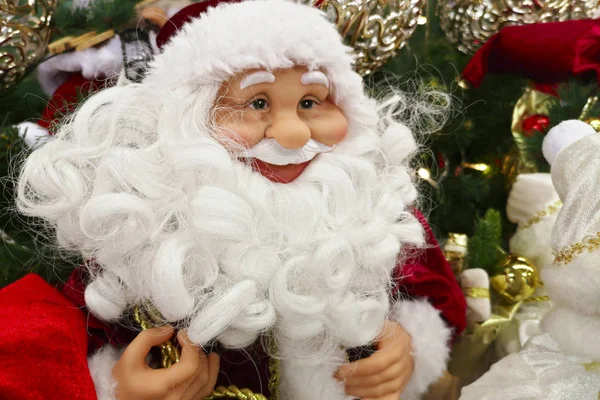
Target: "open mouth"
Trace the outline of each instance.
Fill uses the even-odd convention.
[[[252,166],[266,178],[273,182],[280,183],[289,183],[291,182],[301,175],[305,168],[310,164],[311,160],[298,164],[278,165],[270,164],[255,158],[252,161]]]

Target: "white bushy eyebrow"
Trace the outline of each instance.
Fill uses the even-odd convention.
[[[323,85],[328,88],[330,87],[330,83],[328,78],[323,72],[319,71],[311,71],[304,73],[301,77],[301,83],[304,85],[319,84]]]
[[[253,85],[264,83],[271,83],[275,82],[275,76],[271,72],[265,71],[257,71],[247,76],[241,81],[240,85],[240,89],[245,89]]]

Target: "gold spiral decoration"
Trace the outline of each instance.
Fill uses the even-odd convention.
[[[52,16],[57,4],[57,0],[28,0],[25,5],[20,5],[21,1],[0,1],[0,91],[16,84],[41,60],[45,53],[51,33],[50,28]]]
[[[303,0],[304,3],[317,7],[323,10],[335,25],[345,40],[354,50],[357,72],[362,75],[368,75],[388,61],[397,51],[404,46],[415,30],[419,18],[428,0]]]
[[[466,54],[473,53],[504,26],[549,22],[555,22],[571,20],[592,18],[600,9],[600,3],[596,0],[447,0],[438,2],[440,20],[440,24],[448,40],[457,46],[460,51]]]

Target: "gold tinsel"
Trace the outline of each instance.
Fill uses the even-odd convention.
[[[356,71],[362,75],[370,74],[385,63],[396,51],[404,46],[415,30],[427,0],[303,0],[304,3],[321,8],[336,25],[338,30],[353,49],[356,60]]]
[[[24,2],[0,1],[0,91],[18,83],[26,74],[33,67],[41,60],[45,53],[50,36],[50,25],[53,13],[57,4],[56,0],[28,0],[25,5],[17,5]]]

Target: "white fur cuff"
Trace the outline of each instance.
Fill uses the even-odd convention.
[[[442,319],[438,310],[426,301],[421,300],[417,301],[400,301],[395,304],[391,312],[391,319],[396,321],[411,335],[414,361],[414,369],[412,377],[401,396],[402,400],[410,400],[417,399],[427,390],[428,386],[441,377],[445,371],[450,351],[450,344],[451,330]]]
[[[95,387],[98,399],[99,400],[116,400],[115,391],[117,384],[113,377],[112,372],[114,366],[121,356],[121,352],[112,346],[110,345],[106,345],[98,351],[95,354],[88,358],[88,365]]]

